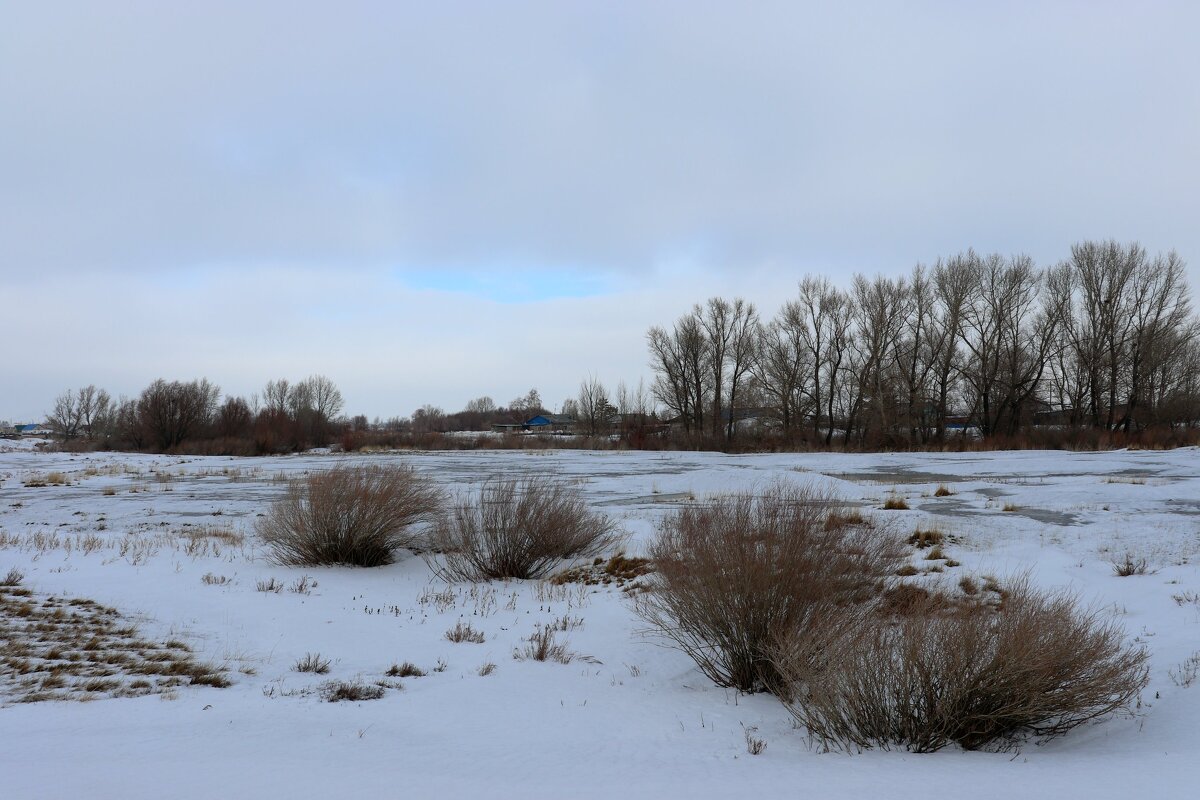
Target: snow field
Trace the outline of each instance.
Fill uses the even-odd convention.
[[[1200,761],[1200,689],[1171,677],[1200,645],[1200,454],[1194,448],[1166,452],[752,455],[546,451],[447,452],[345,457],[323,454],[254,459],[42,453],[22,449],[0,452],[0,576],[15,567],[34,592],[88,598],[121,610],[150,638],[182,637],[201,658],[226,666],[232,687],[184,687],[162,696],[21,704],[0,697],[0,795],[15,798],[102,797],[601,797],[856,796],[927,797],[932,788],[945,796],[1191,797]],[[780,480],[817,481],[904,536],[931,525],[958,539],[942,549],[961,566],[913,579],[924,582],[1030,571],[1038,586],[1070,586],[1083,601],[1109,608],[1151,655],[1151,679],[1138,717],[1112,720],[1018,754],[870,752],[852,755],[816,753],[775,698],[740,695],[710,684],[686,657],[647,634],[619,588],[520,582],[446,586],[415,556],[375,569],[281,567],[270,563],[253,533],[254,522],[291,478],[343,460],[411,463],[454,491],[466,490],[493,476],[543,475],[576,482],[594,508],[614,516],[628,533],[627,552],[638,554],[661,518],[680,503]],[[555,634],[578,657],[567,664],[515,660],[513,654],[539,626],[558,622],[569,628]],[[400,682],[379,701],[327,703],[314,692],[325,680]],[[1128,553],[1147,560],[1148,574],[1117,578],[1110,563]],[[461,621],[484,633],[482,644],[449,642],[444,634]],[[295,672],[292,666],[310,652],[331,660],[328,675]],[[407,660],[429,673],[425,677],[387,678],[387,669]],[[892,492],[906,497],[909,511],[880,510]],[[746,728],[767,743],[761,756],[747,753]],[[912,557],[919,570],[932,565],[921,552]],[[258,589],[273,579],[284,587],[279,592]],[[54,472],[67,483],[39,485]],[[955,494],[934,497],[942,483]]]

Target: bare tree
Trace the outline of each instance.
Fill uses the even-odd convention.
[[[934,366],[934,422],[938,441],[944,441],[951,399],[956,392],[962,371],[959,342],[962,331],[963,316],[973,285],[978,257],[972,249],[963,254],[955,255],[944,263],[940,261],[934,266],[933,279],[936,302],[934,315],[931,321],[931,337],[939,341]]]
[[[441,408],[427,404],[413,413],[412,418],[412,429],[414,433],[444,432],[446,425],[446,415]]]
[[[805,404],[803,392],[808,378],[814,371],[813,357],[807,342],[804,306],[798,301],[790,301],[783,306],[772,321],[759,329],[759,357],[756,361],[754,374],[761,389],[778,407],[784,433],[789,434],[800,424]]]
[[[289,400],[291,393],[291,384],[287,379],[269,380],[264,388],[262,398],[266,410],[285,414],[289,409]]]
[[[581,383],[576,404],[579,416],[579,420],[586,428],[589,434],[595,436],[603,427],[607,427],[607,422],[613,412],[606,388],[596,377],[591,375]]]
[[[1105,242],[1084,242],[1073,245],[1070,263],[1080,297],[1077,315],[1080,323],[1074,345],[1088,368],[1089,412],[1093,426],[1111,429],[1115,421],[1120,372],[1124,364],[1131,323],[1130,295],[1126,289],[1145,258],[1145,251],[1135,243],[1123,246],[1112,240]]]
[[[48,425],[65,440],[71,440],[83,436],[90,440],[108,434],[111,427],[114,409],[111,398],[105,390],[99,389],[94,385],[89,385],[76,391],[68,390],[57,397],[53,409],[47,416]]]
[[[712,413],[711,431],[714,436],[720,435],[723,423],[723,405],[727,404],[730,412],[726,432],[726,438],[733,438],[734,406],[740,380],[750,368],[755,340],[754,324],[758,318],[754,306],[737,297],[732,303],[718,296],[709,299],[703,308],[697,306],[694,312],[706,340],[707,370],[711,386],[710,400]],[[725,394],[727,377],[729,381],[729,396]]]
[[[904,278],[894,280],[879,276],[871,280],[856,274],[853,284],[853,306],[855,313],[857,364],[857,401],[849,416],[851,422],[858,417],[861,406],[865,405],[868,418],[863,421],[867,429],[873,424],[880,433],[886,435],[892,431],[897,416],[899,381],[897,366],[899,355],[897,347],[904,322],[909,312],[909,290]]]
[[[77,438],[80,434],[82,419],[80,398],[74,390],[68,389],[56,398],[53,410],[47,414],[47,420],[49,427],[63,439],[68,441]]]
[[[485,395],[468,401],[465,410],[469,412],[484,415],[490,414],[496,412],[496,405],[493,399],[489,396]]]
[[[729,380],[728,402],[729,416],[726,432],[727,441],[733,441],[736,430],[736,417],[746,377],[750,374],[758,358],[761,324],[755,305],[738,298],[732,303],[733,313],[731,321],[729,342],[726,352]]]
[[[90,385],[79,390],[78,396],[80,421],[82,431],[90,441],[100,435],[105,435],[111,416],[112,399],[105,390]]]
[[[1188,324],[1191,318],[1190,303],[1185,274],[1185,263],[1173,251],[1139,265],[1131,281],[1133,311],[1129,333],[1128,378],[1124,415],[1117,425],[1129,433],[1142,406],[1153,406],[1153,389],[1156,375],[1166,378],[1166,373],[1172,372],[1196,334],[1196,326]]]
[[[158,379],[143,391],[136,407],[140,425],[161,450],[166,451],[179,445],[196,433],[213,418],[220,390],[204,378],[186,383],[175,381],[169,383],[162,379]]]
[[[695,306],[692,312],[679,318],[670,333],[659,327],[652,327],[647,335],[652,358],[651,367],[657,372],[652,391],[659,401],[683,420],[686,430],[702,432],[710,383],[707,365],[709,358],[709,346],[698,317],[699,306]]]
[[[341,412],[343,407],[343,396],[331,379],[322,375],[312,375],[293,387],[289,397],[295,419],[306,430],[309,441],[322,446],[329,441],[331,434],[331,425]]]
[[[934,394],[933,380],[944,349],[954,337],[940,324],[938,297],[935,280],[923,264],[918,264],[910,274],[908,314],[904,321],[897,353],[899,376],[905,391],[904,408],[905,423],[912,441],[928,442],[936,425],[933,400]]]
[[[1041,382],[1047,361],[1051,359],[1060,315],[1041,308],[1037,302],[1044,278],[1027,255],[1009,259],[994,254],[979,260],[973,267],[974,288],[964,311],[962,341],[971,356],[963,374],[972,391],[972,406],[982,434],[987,437],[997,433],[1007,418],[1007,431],[1014,434],[1022,423],[1022,415]]]
[[[242,397],[231,397],[226,398],[217,413],[216,426],[218,434],[222,437],[234,439],[246,436],[250,433],[254,418],[248,403]]]
[[[509,404],[509,409],[521,415],[526,419],[541,413],[545,413],[546,409],[544,408],[540,394],[536,388],[531,388],[526,395],[513,399]]]

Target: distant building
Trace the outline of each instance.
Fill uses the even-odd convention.
[[[548,433],[565,433],[570,431],[574,428],[575,420],[569,416],[547,414],[532,417],[524,423],[524,429],[535,432]]]

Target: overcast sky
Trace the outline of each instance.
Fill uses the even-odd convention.
[[[602,3],[14,2],[0,1],[0,342],[0,419],[39,419],[62,389],[91,383],[132,396],[153,379],[207,377],[232,395],[256,392],[269,378],[326,374],[342,388],[348,414],[406,415],[427,402],[452,411],[484,393],[502,404],[536,386],[555,409],[590,372],[609,385],[648,375],[644,333],[711,295],[744,296],[771,316],[805,273],[823,273],[844,284],[853,272],[895,274],[969,247],[1057,262],[1082,238],[1137,239],[1151,251],[1174,249],[1188,262],[1191,284],[1200,287],[1200,47],[1200,4],[1192,2],[800,3],[606,2]]]

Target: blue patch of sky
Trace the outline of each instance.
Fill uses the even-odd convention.
[[[498,265],[488,270],[436,269],[405,270],[397,274],[398,279],[412,289],[464,294],[483,298],[500,303],[527,303],[560,299],[593,297],[611,292],[614,288],[611,278],[605,275],[545,269],[511,268]]]

